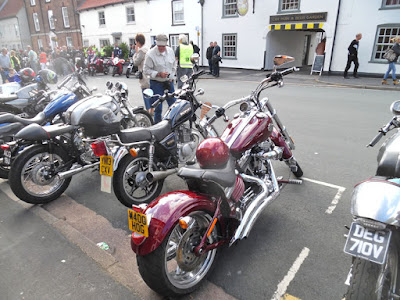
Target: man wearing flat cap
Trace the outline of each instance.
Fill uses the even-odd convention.
[[[160,34],[156,36],[156,44],[157,46],[148,51],[145,59],[143,73],[150,78],[150,89],[152,89],[155,94],[163,95],[166,89],[170,93],[174,92],[174,88],[173,81],[177,67],[174,51],[168,46],[168,37],[164,34]],[[162,108],[162,103],[155,108],[154,122],[158,124],[161,120]],[[176,99],[171,97],[167,99],[168,106],[170,106],[174,103]],[[153,97],[152,102],[156,101],[159,97]]]

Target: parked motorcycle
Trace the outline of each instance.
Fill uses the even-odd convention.
[[[126,71],[126,77],[129,78],[132,74],[135,75],[138,70],[138,67],[134,65],[133,60],[131,57],[129,60],[129,64]]]
[[[177,172],[178,165],[194,159],[196,148],[202,139],[211,136],[218,136],[213,126],[200,126],[200,122],[195,113],[203,104],[195,98],[205,92],[201,88],[196,93],[196,79],[206,72],[202,71],[193,74],[182,90],[178,90],[174,93],[167,92],[152,105],[156,106],[169,97],[177,97],[176,102],[169,108],[161,122],[148,128],[133,128],[119,132],[108,147],[112,150],[114,172],[112,181],[114,192],[120,202],[130,208],[133,204],[148,203],[159,195],[166,177]],[[149,89],[144,91],[150,98],[153,94]]]
[[[107,75],[108,73],[108,68],[104,63],[103,59],[99,58],[96,54],[91,60],[90,64],[89,65],[89,75],[94,76],[97,74],[95,73],[104,73],[104,75]]]
[[[399,270],[400,240],[400,200],[400,175],[399,160],[400,130],[385,141],[378,152],[378,164],[376,175],[356,185],[353,192],[351,202],[351,212],[353,216],[353,222],[348,233],[344,249],[345,253],[352,255],[352,266],[346,283],[350,285],[345,299],[351,300],[400,299],[400,274]],[[391,130],[400,128],[400,101],[394,101],[391,106],[391,110],[394,116],[386,125],[379,130],[379,134],[366,147],[373,147],[385,135]]]
[[[9,176],[9,184],[15,195],[25,202],[36,204],[41,204],[49,202],[57,198],[65,191],[69,184],[72,176],[81,172],[99,165],[99,160],[94,154],[90,144],[96,138],[109,135],[118,132],[123,124],[124,118],[123,114],[131,112],[137,113],[136,109],[132,109],[122,106],[126,105],[127,89],[126,84],[117,84],[113,86],[109,84],[110,94],[90,96],[70,106],[63,116],[65,123],[46,126],[41,126],[37,124],[32,124],[24,128],[15,135],[17,141],[6,144],[11,147],[16,143],[21,147],[25,147],[23,151],[18,154],[11,166]],[[138,109],[144,116],[147,111]]]
[[[200,285],[212,269],[220,247],[227,244],[232,245],[248,236],[255,222],[267,205],[277,198],[283,183],[301,183],[301,179],[280,181],[275,174],[271,160],[282,160],[289,166],[292,173],[297,177],[301,177],[303,173],[292,152],[294,144],[267,97],[260,100],[260,93],[268,87],[283,85],[283,76],[298,70],[294,67],[281,72],[275,71],[259,84],[254,92],[249,96],[229,102],[216,110],[215,116],[203,123],[210,125],[217,118],[225,115],[225,111],[235,105],[240,105],[240,113],[229,124],[220,138],[208,138],[201,143],[196,151],[197,163],[180,169],[178,175],[187,181],[189,190],[170,192],[160,197],[148,205],[133,206],[133,210],[128,211],[130,229],[134,231],[131,238],[131,246],[136,255],[140,274],[149,287],[163,296],[178,296],[192,292]],[[279,56],[274,61],[277,66],[295,59],[285,56]],[[157,171],[153,176],[158,177]]]
[[[123,65],[125,64],[125,60],[118,57],[114,57],[116,58],[113,58],[112,63],[113,68],[112,75],[113,77],[117,74],[121,76],[123,71]]]
[[[72,105],[78,101],[90,95],[94,89],[90,90],[84,81],[81,76],[81,72],[76,72],[69,75],[56,87],[60,90],[57,90],[49,92],[44,92],[43,96],[46,98],[50,98],[50,94],[54,94],[51,102],[47,104],[43,111],[39,113],[33,118],[21,118],[20,116],[7,113],[0,116],[0,144],[11,142],[16,134],[24,127],[33,123],[41,125],[52,124],[57,122],[61,122],[61,114],[67,110]],[[0,152],[0,178],[8,178],[9,169],[13,160],[19,152],[23,149],[23,145],[16,144],[11,146],[2,144]]]

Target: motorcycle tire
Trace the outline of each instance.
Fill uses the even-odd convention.
[[[398,273],[399,267],[399,243],[398,234],[393,234],[392,237],[386,259],[383,265],[381,265],[359,258],[355,258],[353,263],[351,280],[346,296],[346,300],[376,300],[391,299],[390,292],[397,294],[400,286],[400,274]],[[379,278],[383,281],[378,282]],[[394,276],[393,274],[398,274]]]
[[[35,204],[42,204],[50,202],[56,199],[66,190],[70,183],[71,178],[63,179],[59,179],[56,175],[49,179],[44,177],[43,173],[49,169],[49,162],[44,160],[48,159],[48,151],[47,146],[41,145],[37,145],[26,150],[17,156],[12,165],[9,175],[9,183],[12,190],[18,198],[28,203]],[[63,163],[68,161],[71,159],[67,153],[57,146],[53,146],[53,156],[56,168],[60,167]]]
[[[178,222],[174,225],[174,227],[158,248],[152,252],[144,256],[137,256],[137,262],[140,274],[148,286],[156,292],[165,297],[178,297],[192,292],[200,286],[211,272],[215,264],[218,252],[218,248],[206,252],[202,255],[198,257],[192,251],[193,245],[198,245],[207,229],[212,218],[210,214],[204,211],[194,211],[189,215],[197,221],[192,228],[185,230],[181,228]],[[220,230],[216,225],[208,238],[208,243],[211,244],[216,242]]]
[[[104,67],[104,68],[103,72],[105,76],[106,75],[109,73],[108,67]]]
[[[114,78],[115,74],[117,74],[117,69],[115,66],[113,69],[112,75]]]
[[[297,171],[293,172],[292,172],[297,178],[301,178],[303,175],[303,171],[299,165],[297,161],[296,163]]]
[[[128,68],[126,72],[126,78],[129,78],[130,76],[130,69]]]
[[[148,156],[139,156],[135,158],[128,154],[121,160],[116,171],[114,172],[113,181],[113,187],[115,195],[122,204],[130,208],[134,205],[138,205],[144,203],[149,203],[160,195],[163,185],[164,179],[152,183],[144,187],[139,187],[136,183],[137,172],[146,172],[148,169]],[[156,158],[154,158],[153,165],[153,169],[154,171],[158,170],[156,164]]]

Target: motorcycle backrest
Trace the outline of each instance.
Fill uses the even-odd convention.
[[[279,66],[287,63],[295,61],[295,59],[293,57],[285,55],[276,55],[274,58],[274,64],[275,66]]]

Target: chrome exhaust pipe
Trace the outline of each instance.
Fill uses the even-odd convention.
[[[94,167],[100,164],[100,162],[96,162],[96,163],[90,165],[86,165],[78,168],[66,171],[58,173],[57,176],[62,180],[69,178],[73,176],[86,170]]]
[[[258,178],[251,176],[241,174],[243,180],[248,181],[254,182],[260,186],[262,190],[258,195],[251,203],[245,212],[241,222],[230,242],[229,247],[233,244],[238,240],[240,240],[248,236],[251,229],[261,213],[261,212],[279,196],[279,186],[274,172],[272,168],[271,162],[269,161],[271,172],[272,181],[273,187],[273,192],[268,195],[268,187],[264,181]]]
[[[169,169],[165,171],[156,171],[147,173],[146,178],[146,180],[150,183],[164,179],[169,176],[178,172],[178,168],[173,168],[175,169]]]

